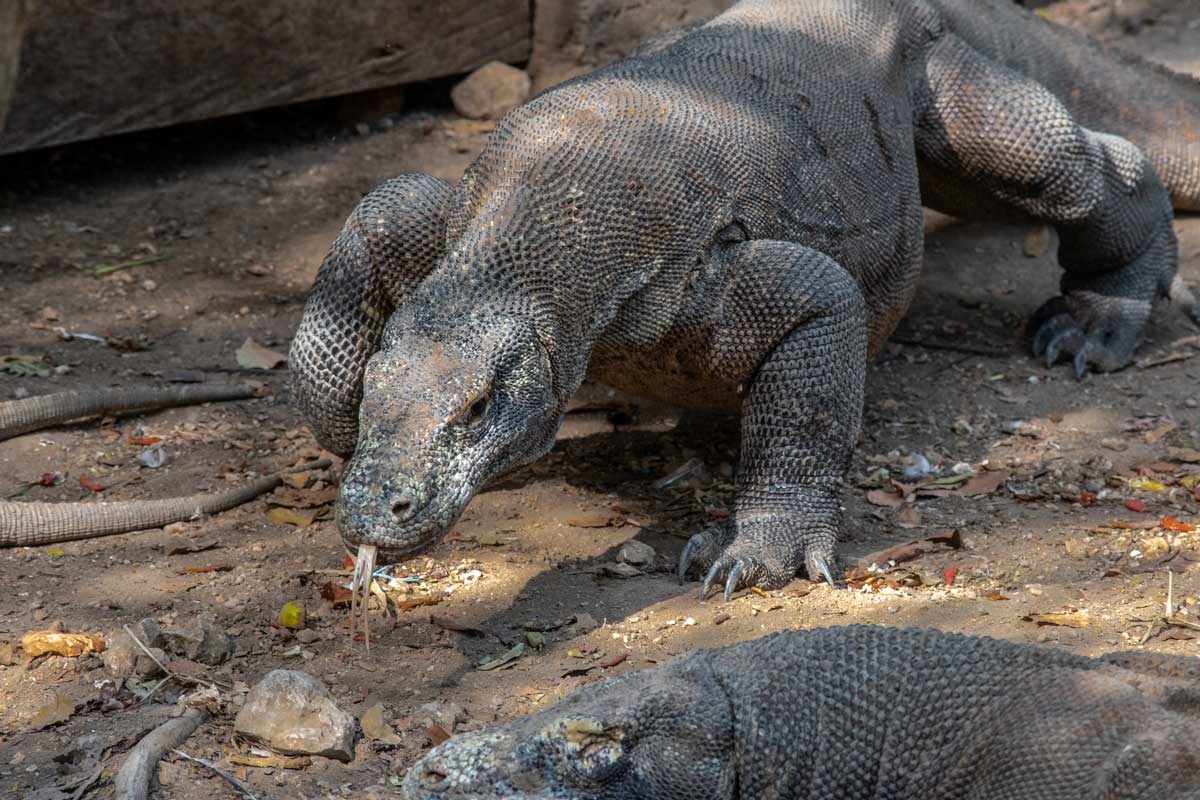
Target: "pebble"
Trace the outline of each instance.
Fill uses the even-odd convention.
[[[284,754],[324,756],[348,763],[353,760],[358,724],[354,717],[338,707],[330,692],[316,679],[301,671],[276,669],[266,675],[249,693],[233,724],[235,732]]]
[[[107,646],[101,657],[105,667],[114,678],[122,678],[137,675],[144,678],[151,677],[161,673],[161,669],[130,637],[123,627],[118,627],[106,636]],[[129,626],[138,639],[149,648],[156,658],[165,663],[169,658],[164,649],[165,642],[161,628],[153,618],[145,618],[137,623]]]
[[[653,563],[657,553],[652,546],[637,540],[629,540],[622,545],[617,554],[618,561],[637,566],[647,566]]]
[[[451,99],[457,111],[461,116],[472,119],[498,119],[530,97],[531,79],[524,71],[500,62],[493,61],[479,68],[451,89]]]
[[[166,648],[178,656],[212,666],[218,665],[228,660],[232,653],[232,643],[222,629],[207,621],[197,620],[188,625],[171,627],[162,630]]]

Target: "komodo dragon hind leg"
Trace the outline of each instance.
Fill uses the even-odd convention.
[[[924,75],[916,94],[916,140],[919,156],[936,172],[953,176],[998,203],[1054,225],[1060,235],[1059,261],[1065,270],[1059,295],[1036,312],[1029,327],[1034,355],[1044,355],[1048,365],[1068,356],[1080,378],[1089,365],[1104,372],[1131,364],[1155,300],[1169,295],[1176,272],[1177,250],[1170,200],[1147,156],[1125,139],[1081,128],[1055,96],[1031,79],[993,63],[956,36],[945,33],[926,50]],[[954,192],[942,193],[935,184],[930,190],[955,214]]]
[[[753,584],[776,589],[806,566],[811,579],[821,575],[833,583],[836,564],[834,549],[840,528],[843,481],[861,421],[867,350],[866,306],[857,283],[838,263],[821,253],[796,244],[773,241],[756,241],[736,244],[713,256],[725,263],[716,273],[724,285],[705,295],[720,298],[707,356],[715,374],[743,385],[742,448],[738,466],[736,511],[724,524],[696,534],[686,545],[678,568],[681,578],[694,568],[704,571],[703,596],[718,581],[723,582],[726,600],[737,590]]]
[[[292,398],[324,448],[348,456],[356,446],[362,377],[368,360],[376,351],[388,316],[436,266],[445,252],[446,211],[455,192],[451,184],[426,174],[408,174],[386,181],[369,193],[351,213],[320,267],[289,353]]]

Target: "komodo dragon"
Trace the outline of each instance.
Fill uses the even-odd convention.
[[[569,398],[586,375],[625,390],[683,405],[740,411],[742,440],[735,512],[726,523],[697,533],[683,549],[679,573],[701,569],[704,593],[723,580],[726,596],[744,585],[780,586],[804,567],[832,581],[845,471],[860,427],[866,363],[883,344],[912,299],[922,256],[922,204],[964,217],[1041,219],[1057,228],[1063,291],[1032,315],[1032,348],[1050,363],[1067,356],[1078,369],[1117,370],[1130,362],[1156,299],[1172,296],[1200,323],[1200,312],[1177,274],[1172,208],[1200,210],[1200,84],[1049,24],[1006,0],[747,0],[705,24],[668,37],[631,58],[552,88],[504,116],[457,186],[423,174],[407,174],[379,185],[352,213],[317,275],[290,353],[294,399],[323,446],[350,455],[336,511],[343,540],[363,552],[413,553],[440,539],[488,479],[540,457],[551,447]]]
[[[783,633],[721,649],[695,652],[656,669],[637,672],[585,688],[555,706],[503,726],[454,736],[411,767],[403,783],[405,800],[520,798],[662,800],[779,798],[925,800],[1192,800],[1200,796],[1200,660],[1145,652],[1114,653],[1097,659],[1005,641],[925,630],[854,626]]]

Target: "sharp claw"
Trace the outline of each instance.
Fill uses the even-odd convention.
[[[1087,346],[1086,344],[1074,355],[1074,369],[1077,380],[1083,380],[1087,371]]]
[[[726,581],[724,592],[724,601],[729,602],[732,596],[733,592],[737,590],[740,579],[745,569],[745,564],[739,559],[734,565],[730,572]]]
[[[701,588],[700,597],[702,601],[706,599],[714,582],[717,580],[723,566],[722,562],[718,559],[711,567],[705,577]]]
[[[696,536],[692,536],[686,544],[681,554],[677,572],[678,581],[681,585],[684,581],[698,545]]]
[[[1031,344],[1031,348],[1035,357],[1041,355],[1046,349],[1051,335],[1047,326],[1043,325],[1035,334]]]
[[[1067,335],[1064,333],[1060,333],[1052,338],[1048,343],[1045,350],[1045,364],[1048,369],[1053,367],[1057,361],[1062,349],[1062,345]]]
[[[825,579],[831,588],[837,588],[837,583],[833,575],[828,561],[824,558],[815,558],[814,561],[818,571]]]

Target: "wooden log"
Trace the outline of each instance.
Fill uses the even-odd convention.
[[[527,59],[531,40],[530,0],[345,0],[333,3],[319,0],[38,0],[28,22],[21,51],[22,58],[6,126],[0,132],[0,153],[28,149],[467,72],[491,60],[515,62]]]

